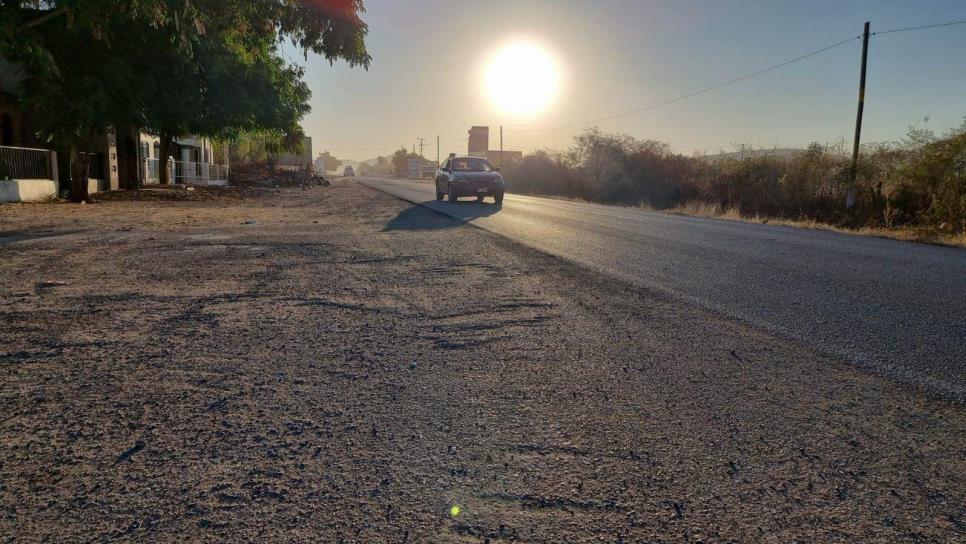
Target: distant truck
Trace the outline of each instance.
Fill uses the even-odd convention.
[[[435,162],[423,159],[413,158],[407,159],[407,177],[410,179],[434,179],[438,166]]]
[[[421,179],[434,179],[438,168],[438,163],[427,161],[423,163],[422,170]]]
[[[354,170],[352,166],[345,166],[343,174],[343,176],[348,177],[354,177],[355,175]]]

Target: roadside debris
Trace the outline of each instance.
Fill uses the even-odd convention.
[[[672,503],[675,513],[674,517],[677,519],[683,518],[684,508],[685,508],[683,502],[672,501]]]
[[[70,284],[64,281],[56,280],[44,280],[46,281],[41,281],[36,284],[37,289],[46,289],[55,287],[66,286]]]
[[[118,456],[115,462],[117,464],[129,460],[133,455],[141,450],[146,446],[145,442],[141,440],[137,440],[133,446]]]
[[[273,169],[265,163],[259,163],[233,166],[231,177],[232,183],[239,185],[250,185],[266,187],[296,187],[305,188],[315,186],[327,186],[331,183],[322,176],[306,171],[296,171]]]

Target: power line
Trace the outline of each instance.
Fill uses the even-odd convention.
[[[444,144],[461,143],[468,142],[469,138],[463,138],[459,139],[455,139],[442,141],[439,143]]]
[[[389,146],[379,146],[381,147],[363,148],[326,148],[322,151],[335,152],[350,152],[373,151],[379,151],[384,150]],[[404,145],[399,145],[394,149],[404,148]]]
[[[326,148],[324,151],[345,153],[346,152],[378,151],[386,150],[388,146],[379,146],[381,147],[359,148]],[[469,138],[462,138],[460,139],[449,140],[440,142],[441,144],[458,143],[467,142]],[[393,150],[390,154],[401,148],[405,148],[404,144],[393,148]]]
[[[854,36],[841,41],[751,73],[661,102],[633,110],[585,122],[561,126],[530,129],[506,129],[506,132],[521,133],[543,132],[576,128],[591,125],[656,109],[750,79],[764,74],[793,63],[798,62],[862,38],[862,36]],[[871,33],[869,36],[931,29],[966,24],[966,19],[941,23],[885,30]],[[332,149],[328,151],[350,152],[384,150],[385,146],[376,148]],[[468,137],[440,142],[440,144],[460,143],[468,141]],[[287,52],[282,52],[288,57]]]
[[[598,119],[570,125],[546,128],[530,129],[508,129],[507,132],[538,132],[560,130],[581,127],[660,108],[695,96],[703,94],[743,81],[819,54],[859,39],[861,36],[854,36],[836,43],[754,72],[708,87],[667,100],[656,104]]]
[[[966,20],[961,20],[957,21],[954,21],[942,23],[927,25],[894,29],[875,32],[870,35],[874,36],[877,35],[911,31],[923,30],[935,28],[944,27],[962,24],[966,24]]]

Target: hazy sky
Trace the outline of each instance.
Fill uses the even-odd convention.
[[[524,0],[366,0],[367,45],[373,60],[368,71],[310,57],[307,64],[313,111],[303,122],[316,153],[327,148],[340,158],[369,159],[426,137],[426,157],[434,158],[436,134],[443,140],[442,153],[465,150],[466,131],[475,124],[491,126],[491,148],[499,147],[497,127],[504,124],[504,149],[566,148],[580,128],[532,132],[519,131],[576,124],[648,106],[750,73],[859,34],[866,19],[876,31],[966,19],[966,1],[860,1]],[[596,124],[603,130],[665,141],[677,152],[730,150],[736,145],[799,147],[811,141],[851,141],[855,115],[861,42],[856,41],[755,78],[654,110]],[[863,141],[894,140],[928,116],[928,128],[943,130],[959,124],[966,113],[966,24],[928,30],[887,34],[871,38]],[[488,60],[501,45],[523,39],[545,46],[563,70],[560,93],[545,113],[529,119],[500,114],[483,91],[483,73]],[[296,52],[290,56],[305,65]]]

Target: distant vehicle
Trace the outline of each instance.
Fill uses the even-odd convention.
[[[436,188],[436,200],[442,200],[445,194],[450,202],[456,203],[459,197],[475,196],[481,203],[487,195],[493,197],[496,203],[502,203],[505,190],[505,183],[499,169],[494,167],[484,158],[472,156],[458,156],[454,154],[450,154],[437,171],[435,180]]]
[[[345,166],[343,174],[346,177],[354,177],[354,170],[352,166]]]
[[[435,162],[425,162],[422,168],[421,179],[432,179],[435,177],[438,166]]]

